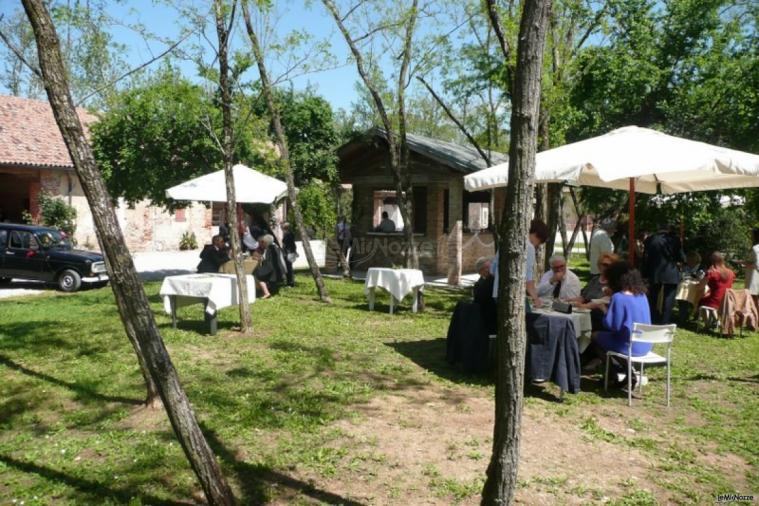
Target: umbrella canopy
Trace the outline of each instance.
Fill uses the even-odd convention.
[[[570,184],[628,190],[631,177],[634,181],[636,191],[646,193],[675,193],[749,187],[759,187],[759,156],[673,136],[645,128],[630,126],[615,130],[603,135],[538,153],[536,159],[536,180],[540,182],[562,182]],[[470,192],[506,186],[508,174],[508,164],[501,164],[465,176],[465,186]]]
[[[286,196],[287,192],[287,187],[286,183],[240,164],[233,167],[237,203],[259,203],[270,204]],[[167,197],[177,200],[227,202],[225,176],[224,171],[220,170],[191,180],[166,190]]]

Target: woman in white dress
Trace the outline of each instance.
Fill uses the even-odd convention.
[[[753,229],[752,234],[753,244],[750,261],[746,263],[746,287],[753,296],[755,304],[759,305],[759,229]]]

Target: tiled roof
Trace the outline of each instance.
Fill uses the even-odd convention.
[[[73,164],[54,118],[49,102],[45,101],[0,95],[0,166],[16,165],[16,166],[73,168]],[[97,120],[95,116],[78,107],[77,112],[85,127]]]

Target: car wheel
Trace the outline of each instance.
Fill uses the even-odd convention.
[[[79,289],[81,285],[81,277],[77,272],[73,270],[67,269],[62,272],[58,277],[58,286],[62,291],[67,292],[73,292]]]

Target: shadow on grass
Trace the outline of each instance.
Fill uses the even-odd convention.
[[[234,471],[235,477],[241,489],[242,497],[240,498],[242,504],[265,504],[269,499],[266,490],[268,486],[277,486],[280,490],[286,489],[295,493],[302,494],[316,500],[329,504],[338,504],[350,506],[362,506],[362,503],[348,499],[328,491],[319,489],[312,484],[297,479],[263,465],[247,463],[243,461],[229,448],[224,445],[212,430],[203,427],[203,431],[209,444],[217,456]]]
[[[383,344],[392,348],[397,352],[405,356],[421,367],[442,378],[458,383],[485,385],[491,384],[492,380],[488,374],[477,375],[473,374],[468,374],[458,371],[445,360],[446,350],[446,339],[441,338],[427,340],[396,342],[387,342]]]
[[[99,502],[105,498],[109,498],[124,504],[132,504],[135,498],[145,504],[158,505],[185,505],[193,503],[166,500],[136,492],[134,488],[113,488],[94,481],[72,476],[62,472],[30,462],[21,461],[7,455],[0,454],[0,461],[5,465],[16,469],[22,472],[35,474],[50,481],[63,483],[82,492],[92,496],[92,504]]]
[[[104,395],[91,388],[79,384],[66,382],[42,372],[35,371],[15,362],[4,355],[0,355],[0,363],[8,368],[24,374],[70,390],[74,392],[81,397],[86,399],[135,405],[140,405],[145,402],[142,400],[119,396]]]

